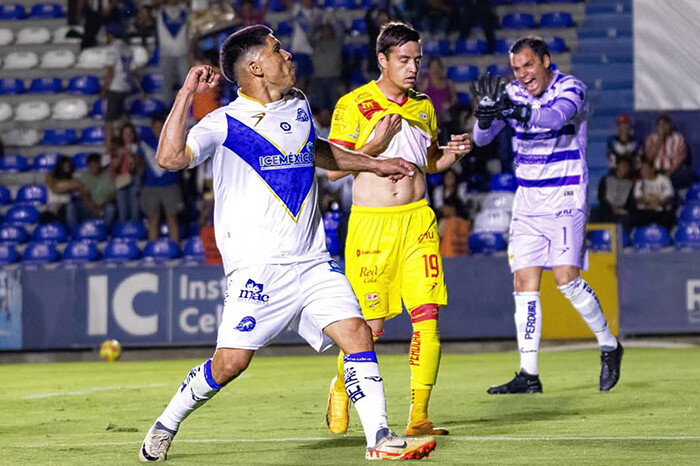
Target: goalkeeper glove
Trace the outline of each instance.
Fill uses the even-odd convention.
[[[499,106],[499,99],[504,91],[505,85],[499,76],[492,76],[488,73],[481,75],[476,82],[471,83],[470,88],[473,96],[478,105],[474,115],[477,117],[479,128],[486,129],[490,127],[494,119],[498,118],[500,109]]]

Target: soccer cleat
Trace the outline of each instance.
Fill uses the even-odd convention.
[[[347,432],[349,420],[349,399],[344,389],[340,390],[336,389],[336,385],[337,375],[331,382],[328,398],[326,417],[326,422],[331,433],[336,434],[343,434]]]
[[[436,448],[436,441],[431,437],[414,438],[406,437],[400,437],[393,432],[386,429],[388,433],[381,438],[375,446],[367,449],[365,459],[370,460],[419,460],[423,458],[427,458],[431,452]]]
[[[512,394],[535,393],[542,393],[543,391],[542,385],[538,375],[530,375],[522,370],[518,373],[516,373],[514,378],[509,382],[502,385],[490,387],[487,391],[488,394]]]
[[[447,429],[434,427],[433,423],[427,419],[423,419],[409,424],[406,431],[406,436],[416,436],[449,435],[449,431]]]
[[[599,387],[600,391],[609,391],[616,385],[620,377],[621,362],[624,351],[622,344],[619,341],[617,348],[611,351],[601,351],[601,369],[599,383]]]
[[[157,421],[149,430],[145,438],[139,453],[139,460],[146,462],[154,462],[165,461],[167,457],[167,453],[174,437],[174,434],[163,426]]]

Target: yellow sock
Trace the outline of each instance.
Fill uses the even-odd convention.
[[[409,353],[409,364],[411,372],[411,399],[410,422],[428,418],[428,407],[431,391],[436,382],[441,353],[441,349],[436,317],[423,320],[414,318],[413,326],[414,330]]]

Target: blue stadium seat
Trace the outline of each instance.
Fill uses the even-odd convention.
[[[16,249],[15,245],[11,244],[4,244],[0,243],[0,265],[5,265],[14,263],[18,262],[20,257]]]
[[[77,133],[75,129],[47,129],[44,133],[44,137],[42,143],[46,145],[70,145],[75,143],[78,139]]]
[[[464,92],[458,92],[457,95],[458,100],[457,104],[461,106],[470,107],[471,105],[471,99],[468,93]]]
[[[91,241],[73,241],[67,245],[62,257],[63,262],[74,263],[72,264],[93,262],[99,260],[100,256],[96,243]]]
[[[151,138],[155,138],[155,136],[150,126],[136,126],[136,131],[140,140],[146,140]]]
[[[98,99],[93,102],[89,116],[95,119],[104,119],[106,110],[106,100]]]
[[[502,63],[504,64],[497,64],[489,65],[485,70],[492,75],[504,77],[509,76],[512,72],[511,66],[508,64]]]
[[[353,35],[367,35],[367,30],[366,23],[364,17],[360,18],[357,18],[352,21],[350,29]]]
[[[510,38],[501,38],[496,40],[494,44],[494,52],[498,54],[508,54],[511,46],[515,43],[516,39]]]
[[[542,3],[547,0],[510,0],[511,5],[520,5],[531,4]]]
[[[489,188],[489,180],[482,175],[475,174],[477,175],[469,175],[467,178],[467,188],[469,193],[476,193],[487,192]]]
[[[506,242],[502,233],[494,232],[481,232],[477,233],[473,233],[469,235],[468,242],[469,254],[493,254],[491,253],[502,251],[506,249]]]
[[[694,250],[700,249],[700,224],[696,223],[690,223],[679,226],[674,236],[674,245],[677,250]]]
[[[669,246],[670,242],[670,236],[668,230],[660,225],[652,224],[647,226],[636,228],[633,233],[632,240],[632,244],[635,249],[639,251],[654,251]]]
[[[33,184],[27,184],[29,185],[24,185],[19,188],[15,201],[17,203],[26,203],[34,205],[45,204],[47,203],[47,188],[45,185]]]
[[[98,77],[90,75],[83,75],[81,76],[76,76],[70,79],[66,90],[70,93],[86,95],[97,95],[100,91],[100,82]]]
[[[29,236],[27,232],[24,227],[18,224],[4,224],[0,226],[0,243],[4,243],[19,244],[25,243],[29,240]]]
[[[700,205],[693,204],[684,206],[681,210],[679,218],[679,224],[682,225],[692,223],[700,223]]]
[[[137,99],[132,102],[130,108],[130,114],[132,117],[143,118],[150,118],[155,115],[159,115],[165,113],[165,106],[163,102],[154,98],[149,98],[145,99]]]
[[[107,240],[107,229],[104,223],[99,220],[89,220],[83,222],[77,226],[73,234],[74,239],[79,240],[88,240],[100,242]]]
[[[590,249],[594,252],[610,252],[612,249],[612,244],[610,231],[604,229],[602,230],[595,230],[591,231],[590,235],[591,245]]]
[[[27,171],[28,167],[28,163],[25,157],[18,155],[5,155],[4,157],[0,157],[0,172],[9,172],[14,173]]]
[[[4,186],[0,186],[0,205],[5,206],[3,205],[8,205],[12,203],[12,198],[10,190],[6,187]]]
[[[145,226],[142,222],[116,222],[111,228],[111,236],[115,239],[122,239],[143,240],[147,238],[147,230]]]
[[[75,170],[79,170],[78,171],[86,169],[87,163],[87,158],[89,154],[86,152],[81,152],[76,154],[72,157],[72,159]]]
[[[573,19],[570,13],[566,12],[551,12],[542,14],[540,21],[540,28],[568,28],[573,26]]]
[[[61,223],[57,222],[38,225],[35,229],[32,235],[32,241],[37,242],[48,242],[61,243],[66,242],[68,237],[66,229]]]
[[[471,65],[460,65],[456,66],[450,66],[447,71],[447,78],[455,82],[462,82],[475,81],[478,77],[478,67]]]
[[[281,12],[285,11],[285,5],[283,1],[281,0],[270,0],[269,4],[268,5],[269,11],[274,12]]]
[[[29,93],[45,94],[54,93],[58,93],[62,92],[62,83],[60,78],[56,77],[43,77],[39,78],[35,78],[32,80],[28,90]]]
[[[26,264],[44,264],[59,261],[59,255],[54,243],[36,243],[32,242],[27,245],[27,247],[22,255],[22,262]]]
[[[17,20],[24,19],[26,15],[26,11],[24,6],[20,4],[12,3],[8,3],[10,4],[0,5],[0,20]]]
[[[692,184],[688,189],[686,193],[685,199],[685,203],[695,205],[700,203],[700,184]]]
[[[426,40],[423,44],[423,53],[426,55],[442,57],[451,55],[451,48],[449,40]]]
[[[10,224],[32,224],[37,223],[39,215],[38,210],[34,206],[27,204],[18,204],[20,205],[15,205],[9,209],[5,215],[5,223]]]
[[[514,174],[510,173],[503,173],[499,174],[491,174],[489,182],[489,191],[504,191],[515,192],[517,188],[517,181]]]
[[[37,155],[32,161],[32,171],[39,172],[48,172],[52,171],[56,166],[56,160],[63,155],[56,152],[50,152]]]
[[[567,47],[565,42],[563,38],[559,37],[550,37],[545,39],[550,52],[553,53],[561,53],[565,52]]]
[[[141,253],[135,240],[111,240],[106,246],[103,253],[103,260],[109,262],[113,262],[117,263],[135,260],[140,258]]]
[[[503,16],[501,27],[504,29],[529,29],[533,28],[535,23],[534,16],[528,13],[510,13]]]
[[[179,246],[171,240],[164,238],[162,238],[156,241],[149,241],[144,248],[143,255],[144,259],[159,261],[174,259],[180,256]]]
[[[186,242],[183,248],[183,258],[204,261],[204,249],[200,236],[191,236]]]
[[[21,94],[25,92],[25,86],[23,80],[16,78],[2,78],[0,81],[0,95],[14,95]]]
[[[50,19],[59,18],[63,17],[63,11],[61,5],[57,3],[39,3],[33,5],[31,9],[28,17],[31,19]]]
[[[122,17],[126,18],[130,18],[135,16],[137,12],[137,6],[133,0],[120,0],[118,7],[119,11]]]
[[[163,83],[163,76],[160,74],[154,73],[144,75],[141,79],[141,85],[144,92],[148,94],[156,94],[161,92]]]
[[[294,28],[291,22],[289,21],[280,21],[277,26],[275,35],[279,37],[280,36],[291,36],[293,32]]]
[[[487,54],[488,48],[486,41],[478,39],[461,39],[456,42],[455,49],[455,55],[478,55]]]
[[[86,145],[91,145],[104,144],[104,126],[94,126],[83,129],[82,134],[80,139],[80,143]]]
[[[159,64],[159,49],[155,48],[152,54],[148,63],[148,66],[158,66]]]

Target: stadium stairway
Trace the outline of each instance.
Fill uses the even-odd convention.
[[[632,0],[589,0],[586,4],[586,12],[584,24],[578,29],[578,50],[572,54],[572,73],[584,81],[588,87],[592,114],[588,127],[589,202],[592,206],[597,204],[597,188],[599,180],[607,173],[606,143],[608,137],[615,133],[615,117],[621,113],[632,113],[634,106],[633,77]]]

